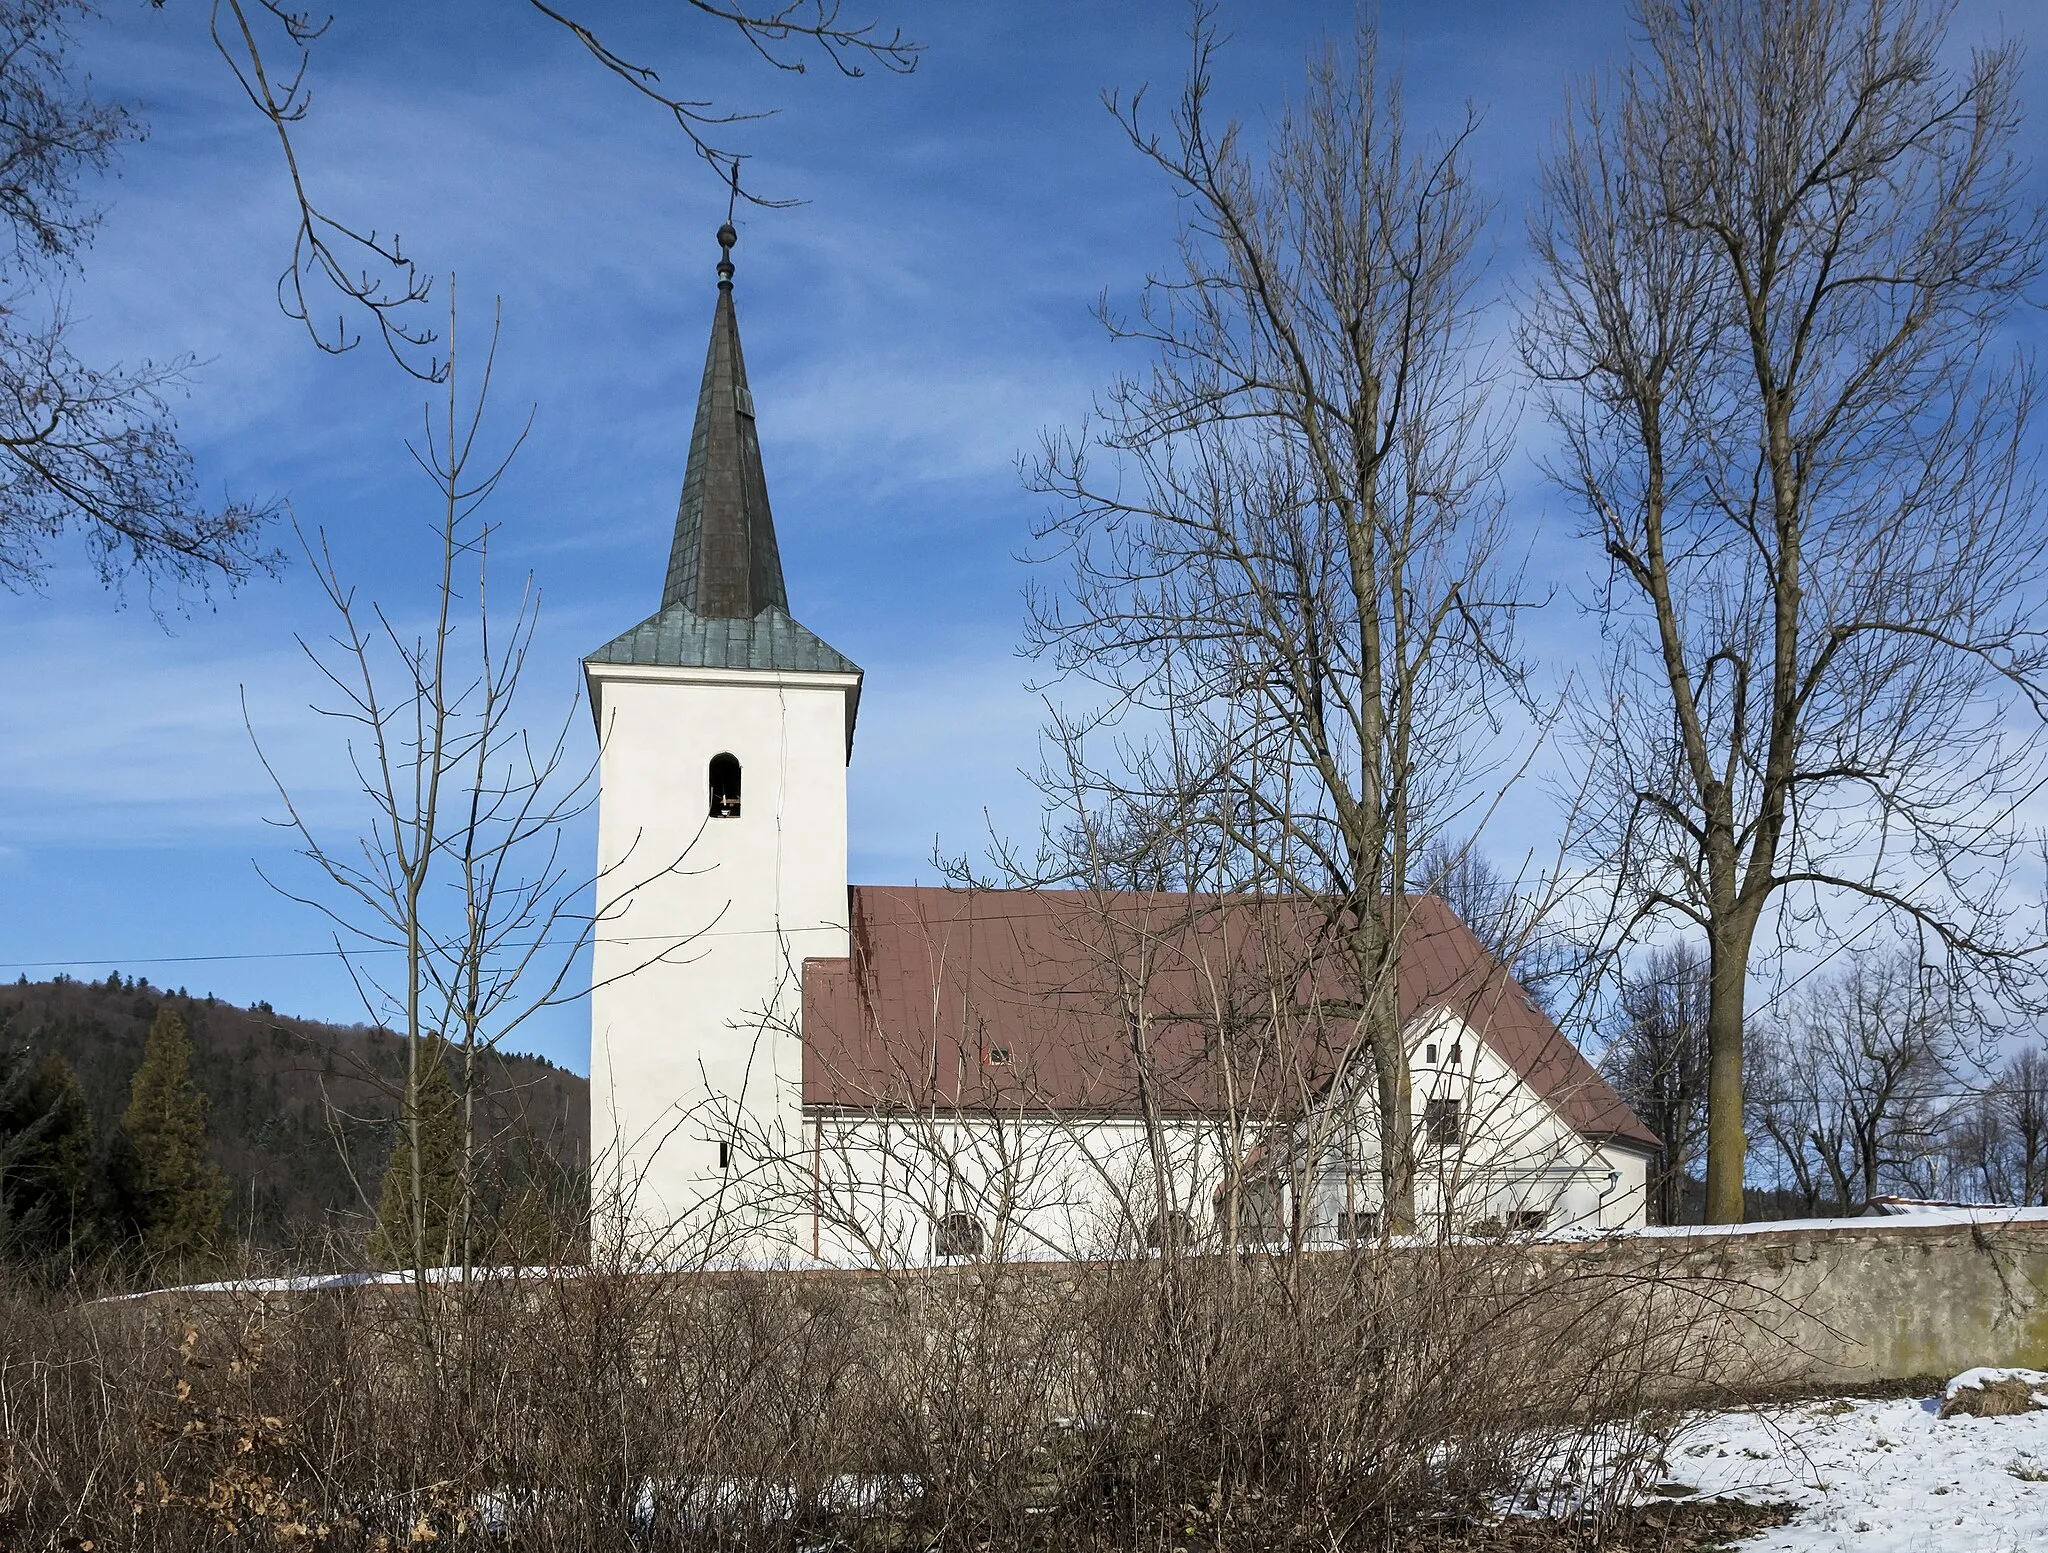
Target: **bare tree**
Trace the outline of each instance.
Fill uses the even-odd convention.
[[[2016,48],[2000,44],[1947,64],[1943,5],[1905,0],[1637,0],[1641,45],[1611,87],[1588,87],[1560,129],[1533,234],[1542,269],[1522,337],[1564,445],[1553,471],[1581,503],[1609,565],[1598,609],[1613,650],[1605,695],[1584,704],[1585,731],[1610,801],[1583,847],[1615,885],[1622,938],[1657,915],[1693,923],[1710,956],[1708,1219],[1742,1217],[1745,984],[1767,916],[1788,933],[1831,931],[1825,900],[1909,924],[1951,962],[1948,973],[2009,994],[2021,980],[2002,885],[2018,839],[2008,821],[2035,768],[2033,735],[2007,717],[2013,698],[2032,716],[2041,706],[2045,643],[2029,617],[2044,554],[2027,449],[2035,386],[2030,365],[2001,348],[2000,328],[2042,270],[2043,216],[2022,194]]]
[[[411,1162],[410,1260],[415,1271],[471,1258],[477,1160],[488,1141],[477,1138],[479,1061],[544,1010],[583,994],[570,977],[596,923],[584,902],[592,881],[562,858],[563,830],[590,802],[592,769],[568,758],[574,704],[538,735],[523,719],[519,693],[535,628],[538,597],[530,578],[509,613],[494,607],[486,568],[493,528],[479,517],[525,433],[502,458],[484,466],[477,455],[496,344],[495,326],[471,401],[459,397],[451,306],[445,404],[410,450],[437,490],[436,573],[422,623],[357,598],[322,536],[308,542],[308,556],[332,611],[333,633],[325,644],[300,643],[335,699],[314,709],[346,730],[346,760],[368,809],[359,834],[329,839],[265,755],[299,853],[313,867],[313,886],[273,885],[326,918],[370,1018],[404,1037],[408,1064],[398,1108]],[[422,1129],[430,1124],[422,1089],[437,1061],[451,1066],[463,1136],[460,1202],[430,1210]],[[446,1222],[446,1234],[430,1244],[429,1224]]]
[[[1432,820],[1473,779],[1500,694],[1519,683],[1510,645],[1512,580],[1498,577],[1500,436],[1487,411],[1488,372],[1468,329],[1478,271],[1475,249],[1485,211],[1464,166],[1470,117],[1446,138],[1412,136],[1369,29],[1312,63],[1304,98],[1273,125],[1263,165],[1209,111],[1215,39],[1205,12],[1196,21],[1192,70],[1163,135],[1152,131],[1140,97],[1110,104],[1137,149],[1165,175],[1188,211],[1175,273],[1150,280],[1135,318],[1101,310],[1111,337],[1150,349],[1150,372],[1118,379],[1084,434],[1049,436],[1031,480],[1056,506],[1038,533],[1042,555],[1071,569],[1064,590],[1034,592],[1030,646],[1062,676],[1100,687],[1099,706],[1053,720],[1050,792],[1116,834],[1125,815],[1137,833],[1185,838],[1209,887],[1289,893],[1317,903],[1358,998],[1353,1036],[1378,1104],[1385,1210],[1394,1226],[1413,1221],[1413,1103],[1393,980],[1415,858]]]
[[[1803,1217],[1819,1217],[1824,1207],[1835,1214],[1844,1210],[1840,1195],[1830,1196],[1830,1179],[1823,1162],[1847,1157],[1839,1107],[1822,1102],[1829,1090],[1812,1051],[1785,1039],[1759,1039],[1746,1052],[1746,1103],[1749,1113],[1746,1137],[1753,1152],[1762,1155],[1774,1173],[1774,1184],[1782,1197],[1788,1176]]]
[[[297,215],[290,260],[279,279],[279,300],[286,314],[301,324],[319,349],[338,355],[360,343],[359,325],[367,319],[398,364],[414,375],[436,381],[447,368],[426,311],[433,280],[408,254],[397,231],[383,232],[358,218],[339,216],[318,200],[305,175],[293,137],[312,107],[308,75],[314,49],[334,18],[277,0],[211,0],[210,38],[251,104],[274,134],[291,184]],[[822,59],[844,76],[859,77],[870,64],[897,74],[914,70],[923,46],[871,23],[843,18],[841,0],[768,0],[759,6],[685,0],[698,17],[732,28],[775,70],[802,75],[810,58]],[[619,53],[566,6],[528,0],[529,11],[567,33],[596,63],[673,121],[690,152],[713,167],[734,196],[760,206],[791,203],[764,199],[741,184],[742,155],[723,143],[723,130],[763,114],[724,109],[709,100],[677,95],[664,85],[656,69]]]
[[[1680,941],[1651,951],[1623,977],[1601,1066],[1605,1078],[1662,1142],[1663,1154],[1649,1184],[1650,1201],[1659,1223],[1684,1223],[1686,1190],[1706,1121],[1708,960],[1695,943]]]
[[[2048,1203],[2048,1059],[2038,1044],[2030,1044],[2006,1059],[1961,1122],[1956,1141],[1959,1168],[1987,1200],[2024,1206]]]
[[[1536,889],[1525,889],[1523,880],[1509,877],[1479,848],[1477,836],[1460,843],[1438,832],[1423,846],[1418,864],[1411,872],[1411,886],[1439,896],[1554,1018],[1563,1014],[1578,988],[1583,954],[1545,907],[1551,891],[1538,880]]]
[[[1857,955],[1846,970],[1799,996],[1790,1012],[1756,1036],[1777,1051],[1770,1082],[1760,1085],[1757,1101],[1763,1130],[1784,1152],[1811,1210],[1824,1189],[1839,1212],[1853,1214],[1888,1187],[1926,1196],[1940,1189],[1942,1143],[1957,1107],[1959,1076],[1971,1067],[1970,1018],[1942,977],[1907,948]]]
[[[137,123],[124,107],[96,98],[73,66],[71,23],[88,8],[79,0],[7,0],[0,4],[0,345],[0,587],[31,588],[47,573],[47,548],[69,530],[81,530],[101,580],[112,585],[129,576],[202,593],[214,582],[234,585],[277,564],[263,536],[275,506],[235,501],[213,509],[200,501],[191,455],[181,442],[165,397],[182,384],[189,363],[93,364],[76,355],[64,288],[93,237],[101,213],[80,184],[109,168],[119,145],[137,134]]]

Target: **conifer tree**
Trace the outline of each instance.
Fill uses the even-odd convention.
[[[97,1249],[104,1229],[104,1196],[95,1125],[84,1088],[72,1066],[60,1055],[51,1052],[38,1064],[34,1086],[35,1102],[52,1123],[44,1147],[42,1188],[49,1215],[50,1249],[75,1255]]]
[[[422,1267],[446,1263],[459,1249],[464,1238],[464,1132],[460,1107],[448,1074],[445,1054],[436,1045],[423,1051],[410,1114],[401,1117],[397,1140],[383,1179],[375,1227],[368,1247],[372,1261],[394,1267]],[[419,1164],[415,1171],[415,1137]]]
[[[0,1255],[17,1264],[59,1259],[74,1260],[99,1248],[104,1223],[92,1117],[81,1085],[68,1063],[54,1053],[37,1062],[27,1050],[0,1048]]]
[[[153,1259],[182,1266],[214,1253],[221,1239],[225,1182],[210,1157],[207,1124],[208,1102],[190,1076],[192,1046],[185,1022],[168,1003],[159,1008],[149,1030],[142,1063],[132,1079],[130,1100],[117,1142],[115,1171],[126,1214],[144,1252]]]

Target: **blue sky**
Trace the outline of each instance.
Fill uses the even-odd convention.
[[[778,116],[727,130],[759,189],[806,203],[742,216],[737,299],[794,613],[869,671],[851,780],[853,878],[881,882],[929,878],[929,856],[1035,828],[1037,808],[1017,769],[1033,764],[1040,713],[1018,656],[1025,571],[1016,559],[1036,508],[1015,470],[1043,427],[1074,424],[1120,361],[1088,313],[1098,294],[1124,299],[1171,254],[1174,202],[1098,103],[1104,88],[1177,90],[1187,57],[1185,8],[1165,0],[975,6],[848,0],[929,45],[914,75],[777,74],[683,6],[591,5],[587,15],[620,51],[655,63],[676,91]],[[495,505],[504,572],[532,571],[544,593],[532,708],[556,716],[577,687],[577,659],[657,604],[710,310],[722,194],[664,119],[522,6],[462,0],[434,7],[348,3],[317,50],[301,149],[316,190],[342,214],[398,232],[427,269],[457,273],[470,329],[500,296],[505,320],[494,419],[507,437],[532,406],[535,426]],[[266,782],[242,726],[241,698],[299,794],[336,829],[354,815],[292,634],[324,623],[304,566],[160,624],[139,594],[123,602],[94,586],[76,550],[61,550],[47,591],[0,598],[0,976],[124,972],[312,1016],[360,1017],[316,919],[266,888],[254,864],[289,872]],[[209,491],[287,497],[302,524],[326,528],[344,572],[399,608],[423,595],[431,498],[404,451],[423,393],[370,346],[342,359],[318,354],[272,300],[292,218],[276,150],[205,39],[203,6],[113,0],[80,49],[102,91],[135,103],[152,128],[104,189],[110,213],[70,299],[97,356],[199,358],[179,415]],[[1453,123],[1468,98],[1484,111],[1474,168],[1496,197],[1494,278],[1512,285],[1538,152],[1567,82],[1616,56],[1628,34],[1621,0],[1387,1],[1380,24],[1422,125]],[[1351,4],[1231,4],[1217,100],[1256,129],[1299,80],[1306,51],[1351,27]],[[1510,472],[1533,572],[1562,590],[1531,638],[1554,661],[1582,629],[1566,592],[1588,567],[1570,514],[1523,457]],[[583,1015],[567,1009],[521,1042],[580,1069],[587,1059]],[[1958,42],[2025,26],[2032,8],[1983,2],[1961,9]],[[1528,797],[1495,822],[1503,850],[1547,844],[1541,801]]]

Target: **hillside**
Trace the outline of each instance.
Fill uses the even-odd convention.
[[[193,1078],[209,1098],[214,1155],[231,1185],[227,1220],[245,1237],[262,1245],[305,1245],[328,1231],[357,1231],[369,1222],[393,1134],[404,1070],[404,1041],[387,1031],[277,1015],[266,1003],[246,1009],[116,976],[102,982],[56,981],[0,985],[0,1024],[10,1045],[62,1056],[79,1074],[103,1148],[125,1108],[150,1021],[166,1001],[187,1021],[194,1047]],[[581,1183],[588,1149],[587,1080],[538,1057],[507,1055],[486,1058],[482,1135],[498,1140],[499,1168],[531,1174],[535,1167],[558,1183]]]

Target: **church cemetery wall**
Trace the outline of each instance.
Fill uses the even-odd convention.
[[[2048,1208],[1995,1215],[1829,1221],[1747,1226],[1735,1231],[1655,1231],[1584,1251],[1565,1247],[1546,1254],[1672,1258],[1693,1277],[1739,1282],[1766,1296],[1741,1344],[1753,1379],[1821,1388],[1950,1376],[1978,1364],[2048,1368]]]
[[[1980,1364],[2048,1369],[2048,1208],[1887,1219],[1793,1221],[1718,1228],[1655,1229],[1593,1237],[1398,1247],[1381,1257],[1325,1248],[1301,1254],[1299,1277],[1320,1284],[1390,1280],[1506,1303],[1539,1288],[1621,1330],[1685,1334],[1692,1352],[1714,1355],[1691,1379],[1737,1395],[1788,1388],[1845,1389],[1953,1374]],[[772,1293],[802,1301],[847,1302],[868,1314],[916,1324],[920,1309],[983,1301],[1039,1318],[1086,1305],[1106,1287],[1144,1282],[1146,1262],[1124,1261],[1021,1261],[995,1267],[971,1261],[888,1271],[811,1268],[712,1272],[664,1279],[688,1304],[723,1286],[741,1301]],[[411,1291],[395,1285],[348,1289],[351,1298],[410,1302]],[[1284,1258],[1259,1254],[1245,1259],[1267,1282],[1285,1281]],[[1199,1280],[1224,1274],[1222,1259],[1192,1255],[1186,1261]],[[144,1302],[190,1300],[193,1291],[167,1291]],[[285,1291],[248,1284],[237,1298]],[[558,1280],[544,1277],[528,1285],[536,1296]]]
[[[1792,1388],[1843,1389],[1951,1375],[1980,1364],[2048,1369],[2048,1208],[1907,1218],[1797,1221],[1736,1227],[1644,1231],[1576,1240],[1547,1239],[1502,1245],[1501,1255],[1525,1262],[1531,1283],[1578,1283],[1611,1291],[1620,1284],[1637,1285],[1651,1321],[1692,1331],[1698,1344],[1719,1350],[1714,1385],[1738,1395]],[[900,1300],[905,1282],[949,1286],[964,1280],[996,1297],[1031,1302],[1077,1298],[1108,1266],[1094,1263],[1017,1263],[993,1272],[967,1264],[888,1274],[830,1271],[770,1275],[866,1285]],[[1351,1253],[1326,1249],[1303,1255],[1306,1277],[1341,1276]],[[1393,1259],[1440,1257],[1435,1248],[1395,1249]]]

